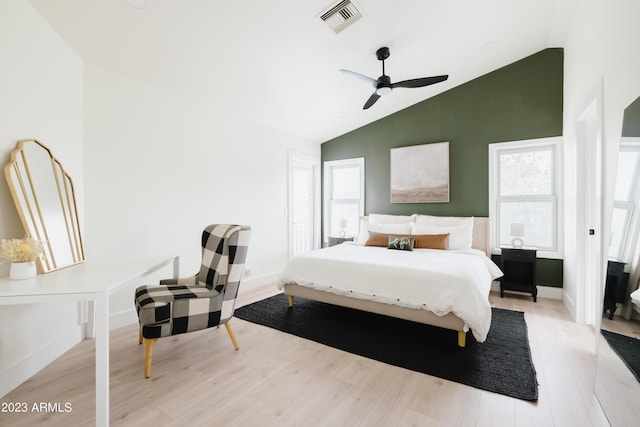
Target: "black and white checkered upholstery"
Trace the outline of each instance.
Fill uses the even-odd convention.
[[[143,338],[159,338],[198,330],[224,324],[232,317],[247,252],[251,229],[247,226],[222,224],[207,226],[202,235],[202,261],[200,271],[196,275],[184,278],[161,280],[159,286],[145,285],[138,287],[135,294],[135,303]]]

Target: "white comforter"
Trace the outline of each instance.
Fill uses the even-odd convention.
[[[391,250],[378,247],[366,247],[352,242],[302,254],[292,259],[280,274],[278,286],[281,290],[287,282],[331,293],[407,307],[424,309],[442,315],[452,312],[462,319],[471,330],[477,341],[483,342],[486,338],[491,322],[491,308],[488,301],[491,282],[502,275],[500,269],[481,251],[472,249],[464,251],[421,249],[410,251]]]

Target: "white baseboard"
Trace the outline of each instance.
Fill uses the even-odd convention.
[[[542,298],[559,299],[563,299],[563,289],[561,288],[545,286],[538,285],[537,287],[538,291],[537,296]],[[494,281],[491,287],[491,291],[496,292],[500,292],[500,282]],[[513,292],[512,290],[508,292]]]
[[[54,340],[8,368],[0,372],[0,396],[4,396],[20,385],[32,376],[62,355],[82,340],[82,336],[83,330],[81,325],[72,328]]]
[[[130,308],[132,309],[122,311],[115,313],[111,313],[109,321],[110,331],[121,327],[130,325],[138,322],[137,314],[135,308]]]
[[[255,277],[243,278],[240,287],[241,290],[247,290],[257,288],[266,285],[273,284],[275,285],[280,272],[274,272],[260,276]]]
[[[552,287],[544,286],[538,286],[538,296],[544,298],[556,299],[563,300],[563,288]]]
[[[566,292],[563,292],[562,299],[563,302],[565,306],[570,313],[574,321],[576,320],[577,312],[575,300],[569,296]]]

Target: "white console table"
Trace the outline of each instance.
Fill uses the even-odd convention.
[[[179,257],[172,257],[147,263],[143,262],[107,263],[91,260],[80,264],[38,276],[32,279],[15,281],[5,277],[0,277],[0,305],[47,303],[58,301],[93,301],[95,309],[96,363],[96,426],[109,426],[109,296],[118,290],[137,283],[146,276],[173,264],[173,276],[178,277]]]

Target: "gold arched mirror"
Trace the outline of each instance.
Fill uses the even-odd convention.
[[[85,258],[74,188],[71,177],[66,173],[62,165],[53,155],[50,149],[37,140],[22,140],[11,154],[10,162],[5,166],[5,173],[10,191],[16,205],[17,210],[27,234],[43,243],[44,255],[37,261],[39,273],[45,273],[79,263],[83,262]]]

